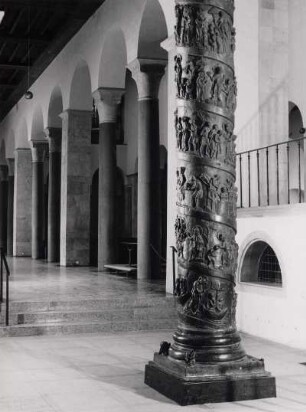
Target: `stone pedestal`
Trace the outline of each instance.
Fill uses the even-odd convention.
[[[137,237],[137,276],[141,279],[151,279],[160,277],[161,231],[160,190],[160,167],[159,150],[160,146],[159,133],[159,115],[158,92],[160,81],[163,75],[166,62],[143,59],[137,59],[129,65],[133,77],[136,82],[138,90],[139,111],[138,138],[138,182]]]
[[[8,199],[8,165],[0,165],[0,246],[6,254],[7,248],[7,221]]]
[[[105,264],[117,263],[118,236],[117,219],[115,211],[117,207],[116,202],[116,182],[117,178],[116,145],[116,125],[118,117],[118,109],[124,90],[120,89],[104,88],[100,88],[94,94],[95,103],[98,110],[100,127],[99,148],[99,212],[98,235],[98,270],[103,272]]]
[[[41,259],[45,257],[44,230],[44,161],[48,146],[47,141],[35,141],[31,141],[32,161],[32,259]]]
[[[63,120],[62,125],[62,152],[61,175],[61,229],[60,262],[61,266],[89,266],[90,227],[90,196],[91,174],[91,127],[92,115],[91,111],[84,111],[67,109],[61,116]]]
[[[9,256],[13,256],[13,221],[14,199],[14,174],[15,162],[14,158],[9,158],[8,160],[7,158],[8,170],[8,196],[7,219],[7,255]]]
[[[18,148],[15,152],[15,174],[14,197],[14,211],[13,234],[13,256],[31,256],[32,251],[31,246],[32,220],[32,159],[31,150],[29,149]]]
[[[264,368],[264,362],[246,355],[241,343],[241,339],[236,327],[236,313],[237,295],[235,291],[235,276],[237,268],[238,247],[235,238],[236,233],[237,199],[235,160],[234,114],[236,107],[237,88],[234,68],[235,30],[233,26],[234,1],[224,0],[189,0],[176,0],[176,11],[177,23],[175,32],[177,51],[174,61],[177,105],[174,117],[178,165],[176,170],[177,206],[177,215],[175,223],[178,274],[175,285],[179,323],[171,344],[163,341],[160,351],[146,367],[144,382],[182,405],[212,402],[222,402],[255,399],[276,396],[275,380]]]
[[[47,256],[48,262],[59,262],[60,258],[60,236],[61,194],[61,152],[62,128],[46,128],[45,133],[49,143],[49,176],[48,199],[48,242],[47,249],[48,251]]]

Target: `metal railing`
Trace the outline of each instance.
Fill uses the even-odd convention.
[[[2,310],[2,304],[5,302],[6,311],[5,314],[5,322],[6,326],[9,326],[9,281],[10,273],[5,253],[3,248],[1,246],[0,251],[0,313]],[[6,286],[5,301],[3,295],[4,289],[4,270],[5,268],[6,276]]]
[[[237,185],[239,189],[238,204],[239,208],[262,206],[279,205],[304,202],[304,142],[306,137],[294,139],[247,151],[241,152],[236,154],[237,168]]]

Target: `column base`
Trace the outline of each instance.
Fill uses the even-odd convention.
[[[213,364],[196,364],[193,366],[188,366],[184,361],[175,361],[164,355],[154,354],[154,361],[146,365],[145,372],[145,382],[146,384],[177,403],[182,406],[197,404],[229,402],[251,400],[276,397],[276,386],[274,377],[264,369],[264,361],[246,355],[242,360],[238,361]]]

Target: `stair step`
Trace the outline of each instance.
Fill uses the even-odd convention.
[[[52,311],[29,313],[30,312],[22,313],[10,313],[10,325],[39,324],[44,323],[48,324],[54,322],[61,323],[79,321],[77,322],[113,321],[128,321],[132,319],[137,320],[158,319],[162,319],[176,316],[176,312],[174,306],[169,305],[161,311],[159,307],[135,308],[131,308],[123,310],[87,311],[80,311],[74,312],[70,311],[66,312]],[[4,316],[3,313],[0,317],[0,322],[4,321]]]
[[[171,295],[168,297],[149,297],[133,298],[129,299],[125,298],[112,298],[100,300],[84,300],[76,301],[76,300],[40,302],[24,302],[14,301],[10,303],[10,313],[26,313],[47,312],[70,311],[80,311],[80,308],[85,311],[89,311],[110,310],[136,308],[158,307],[162,308],[170,305],[174,305],[173,297]]]
[[[53,324],[51,323],[47,325],[35,325],[31,324],[27,325],[15,325],[7,327],[0,327],[0,337],[7,337],[49,335],[62,335],[73,334],[111,332],[136,331],[145,330],[151,330],[174,329],[177,324],[176,318],[162,319],[138,320],[119,322],[99,322],[81,323]]]

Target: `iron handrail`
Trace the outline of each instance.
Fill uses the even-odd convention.
[[[305,136],[298,138],[294,138],[294,139],[281,142],[272,144],[271,145],[265,146],[259,148],[248,150],[241,152],[237,153],[236,156],[238,156],[255,152],[262,150],[266,150],[271,148],[283,145],[292,144],[296,142],[300,142],[306,139],[306,136]]]
[[[6,305],[6,313],[5,322],[6,326],[9,326],[9,282],[10,272],[8,264],[6,258],[5,253],[3,248],[1,246],[0,251],[0,312],[1,310],[1,305],[4,301],[3,296],[3,285],[4,281],[3,270],[5,267],[6,275],[6,297],[5,301]]]

